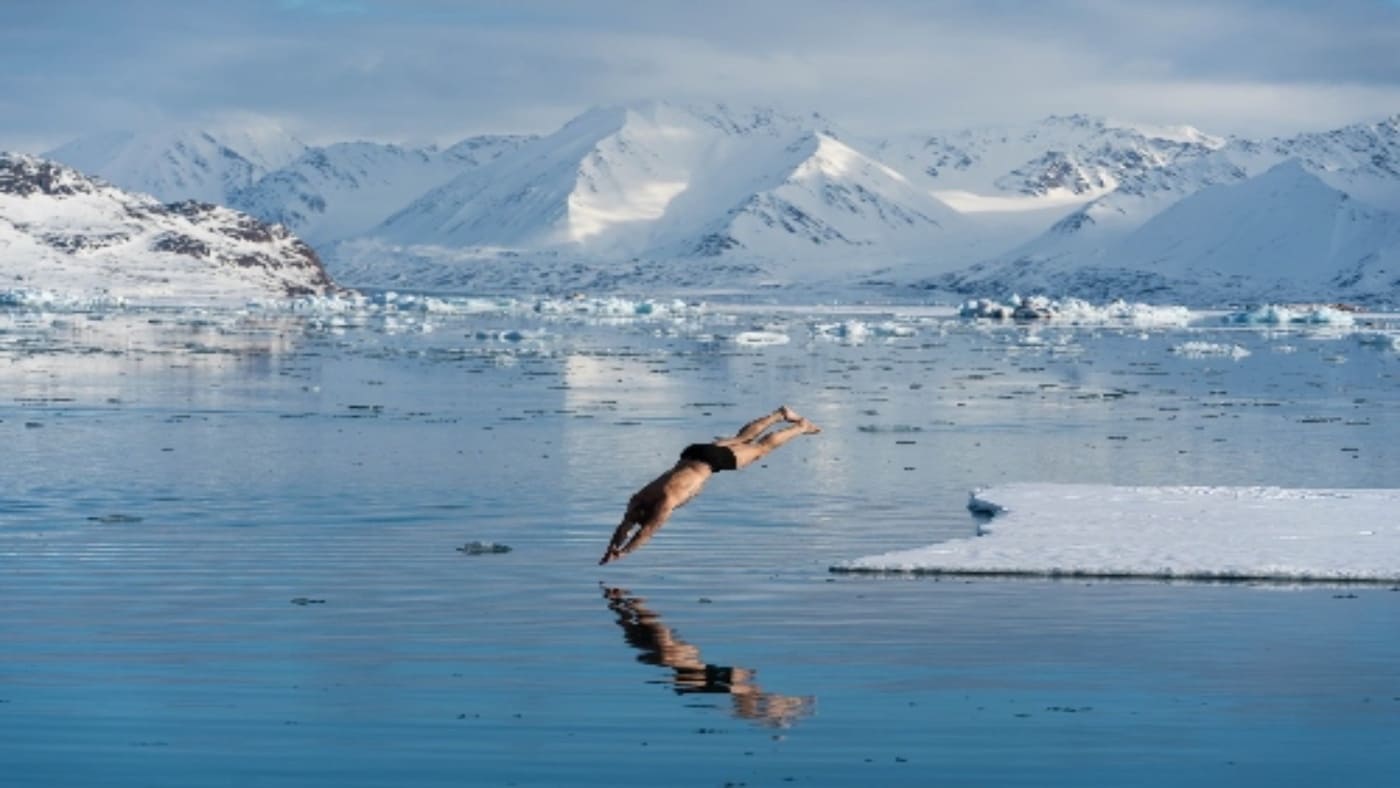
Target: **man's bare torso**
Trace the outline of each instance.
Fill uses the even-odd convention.
[[[714,474],[709,466],[699,461],[681,461],[634,494],[629,504],[629,509],[647,509],[649,515],[659,507],[664,507],[668,510],[678,508],[691,500],[702,490],[705,483]]]

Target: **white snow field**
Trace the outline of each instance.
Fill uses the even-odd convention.
[[[1016,483],[974,492],[968,505],[972,512],[992,518],[979,528],[979,535],[918,548],[858,558],[832,566],[835,572],[895,572],[932,574],[1324,582],[1400,582],[1400,489],[1287,489],[1272,487],[1128,487],[1034,483]]]

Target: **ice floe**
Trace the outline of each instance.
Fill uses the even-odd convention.
[[[1250,356],[1250,351],[1240,345],[1234,344],[1215,343],[1202,341],[1188,341],[1168,348],[1170,353],[1183,357],[1192,359],[1213,358],[1225,358],[1237,360]]]
[[[589,297],[581,294],[565,297],[543,297],[539,298],[429,295],[383,291],[374,293],[319,296],[294,299],[286,302],[265,304],[269,308],[284,308],[294,312],[339,314],[350,313],[376,314],[389,313],[459,315],[491,314],[571,318],[608,318],[661,320],[692,317],[706,312],[705,304],[674,299],[632,299],[615,296]]]
[[[1025,297],[1014,295],[1005,303],[984,299],[967,301],[959,309],[960,317],[1006,320],[1045,320],[1076,324],[1127,324],[1137,326],[1185,326],[1193,319],[1192,311],[1183,306],[1159,306],[1116,300],[1099,306],[1076,298],[1057,300],[1042,296]]]
[[[918,331],[915,326],[891,320],[887,321],[873,322],[852,319],[838,322],[817,323],[813,327],[814,334],[820,338],[856,343],[877,339],[899,338],[916,336]]]
[[[791,340],[787,334],[775,331],[763,330],[742,331],[732,337],[733,341],[738,344],[756,346],[788,344]]]
[[[41,289],[11,288],[13,289],[0,289],[0,307],[50,310],[71,312],[112,310],[123,309],[127,304],[127,299],[109,294],[73,294]]]
[[[1345,327],[1354,325],[1355,319],[1351,312],[1331,305],[1313,305],[1291,306],[1269,304],[1260,306],[1249,310],[1231,313],[1224,317],[1225,322],[1234,324],[1255,325],[1325,325]]]
[[[1354,333],[1355,340],[1363,346],[1400,352],[1400,334],[1396,334],[1377,331],[1363,331]]]
[[[935,574],[1158,578],[1162,579],[1369,582],[1400,582],[1400,520],[1394,516],[1400,501],[1400,489],[1287,489],[1271,487],[1128,487],[1028,483],[1003,485],[972,494],[969,509],[990,517],[976,535],[916,549],[858,558],[831,567],[838,572],[906,572]]]

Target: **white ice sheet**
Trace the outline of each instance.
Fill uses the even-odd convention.
[[[833,566],[833,570],[1012,575],[1393,582],[1400,581],[1400,490],[1191,487],[1122,487],[1091,485],[1013,484],[975,492],[968,507],[996,514],[979,528],[982,534],[910,550],[859,558]]]

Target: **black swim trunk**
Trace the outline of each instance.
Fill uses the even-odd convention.
[[[737,457],[729,447],[712,444],[692,444],[684,449],[680,456],[681,460],[690,460],[703,462],[709,466],[713,472],[737,469]]]
[[[709,693],[733,693],[734,684],[733,667],[706,664],[702,670],[689,667],[679,667],[675,669],[676,673],[674,690],[676,694]]]

